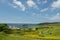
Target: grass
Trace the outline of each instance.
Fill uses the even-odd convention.
[[[31,38],[23,36],[16,34],[9,34],[11,35],[1,34],[0,32],[0,40],[38,40],[40,39]]]
[[[60,40],[60,38],[58,37],[38,37],[40,38],[36,37],[35,39],[35,37],[31,37],[29,36],[33,36],[35,35],[24,36],[16,34],[10,34],[0,33],[0,40]]]
[[[60,24],[52,24],[54,25],[51,24],[49,25],[45,25],[39,26],[37,27],[41,29],[39,29],[34,31],[29,32],[25,32],[25,33],[22,31],[14,30],[14,33],[12,34],[6,34],[2,32],[0,32],[0,40],[60,40]],[[45,27],[46,26],[50,28],[42,28],[40,27]],[[17,32],[22,32],[18,34]],[[25,35],[20,35],[23,33]],[[34,28],[33,26],[32,28]],[[52,27],[52,28],[51,29],[51,27]]]

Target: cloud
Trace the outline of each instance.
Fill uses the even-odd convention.
[[[45,9],[41,9],[40,12],[44,12],[48,10],[48,8],[43,8]]]
[[[9,3],[7,4],[13,7],[14,8],[16,8],[19,7],[13,4]]]
[[[26,9],[24,5],[23,5],[21,1],[13,0],[13,4],[17,5],[13,7],[19,6],[18,7],[23,11],[27,10]]]
[[[50,16],[50,20],[60,20],[60,14],[58,12],[57,14],[51,17]]]
[[[37,9],[38,9],[38,7],[35,2],[31,0],[27,0],[27,4],[29,7],[33,7]]]
[[[43,0],[37,0],[37,3],[40,4],[45,4],[49,1],[46,0],[42,1]]]
[[[33,0],[28,0],[27,2],[28,6],[29,6],[31,7],[36,6],[35,2],[31,1]]]
[[[52,8],[53,9],[60,8],[60,0],[56,0],[58,1],[54,1],[51,6]]]
[[[12,4],[13,8],[17,8],[18,7],[13,5]]]

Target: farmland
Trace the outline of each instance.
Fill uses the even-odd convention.
[[[24,30],[19,29],[15,29],[11,31],[11,29],[9,33],[9,31],[7,31],[8,33],[3,32],[5,31],[0,32],[0,40],[60,40],[60,23],[55,23],[51,24],[53,23],[49,23],[45,24],[47,23],[41,23],[43,24],[38,24],[38,26],[34,26],[27,28],[23,27],[22,29]],[[11,32],[13,33],[10,33]]]

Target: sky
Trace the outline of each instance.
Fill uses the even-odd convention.
[[[33,23],[33,24],[45,22],[60,22],[60,0],[0,0],[0,23]]]

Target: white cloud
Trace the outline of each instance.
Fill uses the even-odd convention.
[[[13,7],[19,6],[18,7],[23,11],[25,11],[26,8],[25,7],[22,3],[21,1],[13,0],[13,4],[17,5]]]
[[[45,4],[49,1],[46,0],[42,1],[43,0],[37,0],[37,3],[40,4]]]
[[[44,12],[48,10],[48,8],[43,8],[45,9],[41,9],[40,12]]]
[[[38,7],[35,2],[31,0],[27,0],[27,4],[29,7],[33,7],[37,9],[38,9]]]
[[[32,7],[37,5],[31,0],[28,0],[27,2],[28,6]]]
[[[60,20],[60,14],[58,12],[57,14],[51,17],[50,16],[50,20]]]
[[[58,1],[54,1],[51,6],[52,8],[53,9],[60,8],[60,0],[56,0]]]
[[[16,8],[19,7],[13,4],[9,3],[7,4],[13,7],[14,8]]]
[[[13,5],[14,8],[16,8],[18,7]]]

